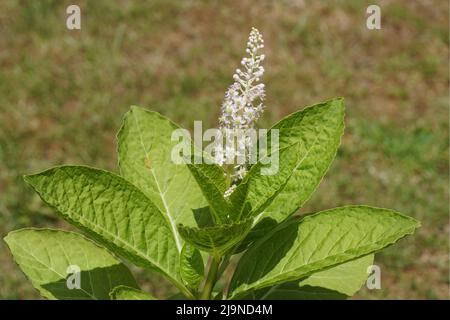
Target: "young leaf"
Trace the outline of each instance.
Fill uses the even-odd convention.
[[[11,251],[17,263],[36,289],[46,298],[51,299],[109,299],[109,292],[118,285],[137,286],[136,282],[127,267],[114,257],[105,249],[92,242],[80,234],[60,230],[40,229],[22,229],[9,233],[4,239]]]
[[[196,180],[211,208],[212,213],[214,216],[217,224],[226,223],[229,219],[231,209],[230,205],[223,196],[226,190],[226,182],[224,172],[220,166],[213,164],[200,164],[188,164],[188,167]]]
[[[215,256],[221,256],[244,238],[252,226],[252,219],[248,219],[237,223],[218,225],[210,227],[200,228],[202,229],[189,227],[181,225],[177,226],[179,231],[184,240],[201,250],[209,252]]]
[[[203,279],[204,275],[204,264],[203,259],[200,252],[193,246],[187,243],[185,243],[182,250],[180,258],[180,268],[181,276],[183,280],[189,287],[193,289],[197,289]]]
[[[265,166],[260,162],[253,166],[245,179],[249,185],[246,200],[246,205],[252,208],[249,214],[256,216],[255,223],[268,216],[280,222],[293,213],[308,199],[319,183],[330,165],[336,153],[344,127],[344,104],[341,98],[310,106],[283,119],[271,128],[271,130],[279,130],[279,148],[268,151],[269,155],[279,151],[279,172],[273,175],[265,175],[261,173],[261,168]],[[241,184],[238,188],[243,188],[246,184]],[[271,134],[269,130],[269,147]]]
[[[112,300],[158,300],[148,293],[142,291],[134,288],[121,285],[116,287],[110,292],[110,296]]]
[[[122,178],[110,172],[81,166],[63,166],[50,169],[38,174],[25,176],[24,180],[35,189],[46,203],[55,208],[63,218],[86,232],[96,240],[112,250],[127,258],[135,264],[161,272],[182,290],[183,285],[179,275],[179,253],[172,234],[165,217],[153,203],[137,188]]]
[[[293,219],[284,223],[250,247],[240,260],[230,286],[230,291],[233,297],[243,294],[249,290],[253,290],[303,278],[321,270],[340,264],[377,251],[395,242],[406,235],[412,234],[421,224],[414,219],[391,210],[362,206],[348,206],[324,211],[298,219]]]
[[[119,163],[121,175],[141,189],[167,217],[179,251],[182,249],[182,241],[176,229],[176,225],[180,223],[192,226],[196,226],[192,210],[205,207],[207,203],[199,187],[185,164],[176,164],[172,159],[172,152],[179,141],[172,141],[172,132],[180,128],[168,119],[157,113],[133,106],[126,115],[122,126],[118,134],[118,143]],[[186,133],[184,137],[190,141]]]
[[[249,203],[245,201],[248,191],[249,184],[247,179],[246,179],[240,183],[237,188],[233,191],[229,197],[230,217],[231,221],[239,221],[243,217],[247,217],[251,210],[251,207]]]
[[[267,207],[284,187],[301,162],[299,157],[302,153],[302,147],[299,143],[295,143],[287,147],[278,150],[279,154],[279,171],[274,175],[265,175],[261,170],[265,165],[258,163],[252,167],[248,175],[237,188],[233,193],[246,193],[247,195],[243,204],[239,210],[241,213],[237,220],[248,218],[246,217],[251,216],[256,217],[257,221],[264,215],[255,216]]]

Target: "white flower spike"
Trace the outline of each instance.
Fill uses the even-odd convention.
[[[254,125],[261,115],[264,109],[263,102],[265,98],[265,87],[263,83],[259,83],[265,69],[260,65],[266,56],[257,52],[264,47],[264,41],[262,36],[256,28],[252,28],[248,39],[246,51],[249,55],[241,60],[242,70],[238,68],[233,76],[234,83],[227,90],[221,109],[222,113],[219,119],[221,129],[224,137],[231,136],[237,136],[237,150],[244,150],[247,157],[253,142],[249,137],[241,134],[236,134],[236,131],[254,128]],[[248,166],[247,160],[246,163],[238,165],[234,167],[234,172],[231,177],[233,183],[229,190],[224,194],[228,197],[234,189],[237,182],[243,179],[247,172]],[[235,151],[236,148],[231,148],[227,145],[224,153],[220,152],[216,153],[216,158],[219,164],[227,163],[227,160],[234,159],[235,156],[239,156],[239,151]]]

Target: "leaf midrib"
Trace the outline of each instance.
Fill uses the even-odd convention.
[[[154,168],[149,169],[157,187],[159,195],[163,204],[170,227],[177,247],[178,252],[180,253],[182,248],[180,238],[176,228],[175,222],[171,214],[164,195],[160,187],[159,182],[155,174]],[[139,134],[139,138],[140,142],[145,154],[146,159],[149,159],[149,153],[146,148],[143,139],[141,128],[138,120],[135,113],[136,112],[132,112],[135,123]]]
[[[159,263],[155,261],[145,253],[140,251],[135,248],[129,243],[108,230],[86,218],[83,216],[78,214],[62,205],[59,207],[70,214],[64,214],[62,211],[49,201],[43,200],[51,206],[57,209],[58,212],[63,216],[72,221],[77,225],[84,229],[89,233],[96,233],[91,230],[99,229],[105,233],[110,236],[115,240],[119,242],[126,248],[141,258],[149,262],[157,268],[177,285],[184,286],[176,278],[172,277],[169,273],[164,271],[165,270]],[[48,196],[53,202],[57,202],[54,197]],[[104,239],[104,236],[96,234],[99,236]],[[84,222],[87,226],[83,226]],[[107,241],[111,240],[105,239]]]
[[[170,278],[177,282],[178,284],[178,281],[169,275],[164,271],[165,269],[157,262],[156,262],[150,257],[145,253],[135,248],[130,244],[128,242],[100,226],[100,225],[94,223],[81,216],[79,216],[79,218],[80,224],[82,220],[92,228],[92,227],[96,227],[110,236],[115,240],[119,242],[132,252],[133,252],[141,258],[148,261],[155,266]]]
[[[316,135],[316,137],[310,148],[307,151],[304,156],[300,159],[283,185],[279,190],[277,190],[273,193],[271,195],[268,199],[273,199],[274,194],[282,192],[298,168],[303,162],[315,146],[318,139],[318,135]],[[300,141],[297,141],[284,147],[280,148],[277,149],[278,153],[281,150],[287,149],[299,144],[300,144]],[[264,210],[254,218],[253,226],[257,225],[256,224],[260,219],[266,212]]]
[[[46,270],[49,270],[58,276],[62,279],[65,279],[65,276],[61,274],[57,271],[50,265],[47,264],[39,259],[34,255],[32,251],[30,251],[20,244],[14,240],[14,244],[19,247],[25,252],[29,254],[31,257],[35,259],[35,261],[42,265],[46,267]],[[98,300],[96,296],[92,294],[91,294],[84,289],[80,287],[81,292],[82,291],[94,300]],[[16,253],[17,256],[28,259],[27,258],[27,257],[20,254]],[[87,270],[87,271],[90,276],[90,270]],[[29,267],[34,269],[34,267],[32,266],[27,266]],[[38,285],[42,288],[41,284]],[[65,251],[63,250],[63,251],[65,255]],[[92,289],[92,285],[91,283],[91,287]]]

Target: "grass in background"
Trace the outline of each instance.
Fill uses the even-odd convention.
[[[266,62],[267,111],[261,123],[266,127],[283,116],[304,106],[338,96],[345,97],[347,106],[346,132],[336,160],[317,192],[301,212],[315,211],[349,203],[360,203],[397,209],[422,221],[423,226],[418,233],[377,255],[376,260],[382,271],[382,290],[362,290],[355,298],[448,298],[448,237],[449,231],[448,206],[448,4],[444,1],[379,1],[382,13],[382,30],[370,31],[365,28],[366,7],[374,1],[341,1],[325,2],[301,0],[269,1],[107,1],[76,1],[82,9],[82,31],[68,31],[65,26],[65,8],[75,1],[30,1],[4,0],[0,4],[0,237],[12,230],[26,226],[69,228],[23,183],[22,175],[60,164],[85,164],[117,171],[115,135],[120,125],[122,116],[133,103],[160,112],[190,129],[194,120],[203,120],[206,126],[215,126],[223,94],[242,55],[250,26],[257,26],[265,37]],[[0,247],[0,298],[38,298],[37,294],[13,262],[2,241]],[[142,270],[135,270],[146,289],[161,297],[172,293],[170,286],[159,277]]]

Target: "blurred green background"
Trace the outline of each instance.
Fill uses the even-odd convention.
[[[382,290],[362,289],[356,299],[402,298],[447,299],[449,294],[448,133],[448,2],[440,0],[330,1],[283,0],[277,1],[117,1],[103,0],[89,1],[1,0],[0,9],[0,235],[24,226],[69,228],[24,183],[20,176],[60,164],[85,164],[117,171],[115,134],[128,107],[133,104],[156,110],[191,129],[194,120],[203,120],[206,126],[216,126],[221,100],[244,51],[250,26],[257,26],[265,38],[267,109],[261,124],[265,126],[304,106],[338,96],[347,98],[346,132],[336,160],[314,196],[301,211],[308,212],[348,204],[365,204],[393,208],[422,221],[423,227],[414,235],[377,255],[375,260],[382,270]],[[39,298],[37,293],[15,265],[3,242],[0,246],[0,299]],[[134,269],[144,288],[162,298],[173,291],[160,277]],[[77,3],[82,9],[82,27],[80,31],[68,31],[65,24],[66,6]],[[369,4],[380,4],[382,15],[382,30],[366,29],[366,9]]]

